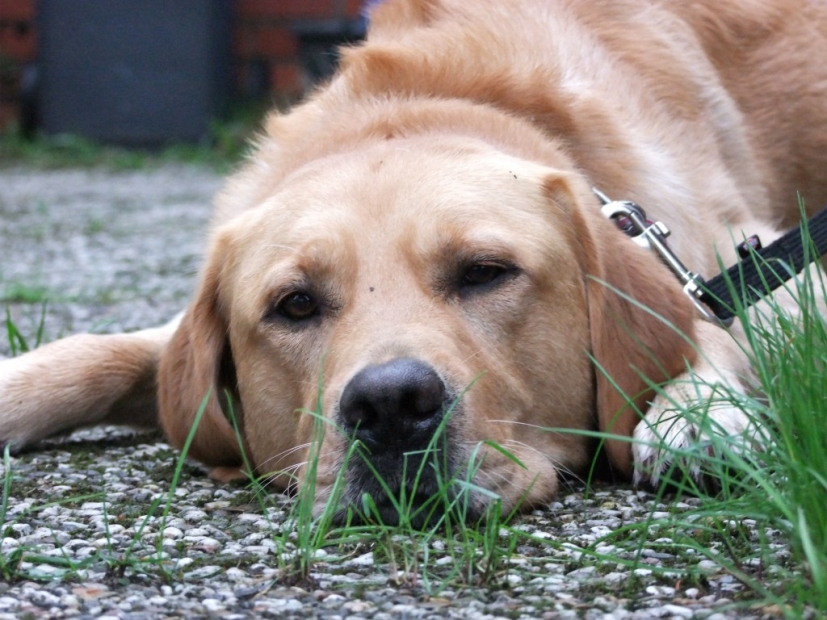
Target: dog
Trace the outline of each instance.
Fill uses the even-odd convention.
[[[595,455],[594,430],[612,434],[601,446],[613,474],[655,484],[669,465],[669,447],[688,446],[705,431],[673,410],[710,400],[720,387],[740,394],[752,388],[749,362],[739,343],[741,326],[726,329],[704,318],[657,255],[635,243],[604,215],[592,188],[639,204],[673,231],[668,245],[694,273],[712,274],[737,260],[733,241],[756,233],[767,244],[798,221],[797,193],[813,208],[827,200],[827,5],[807,0],[387,0],[374,7],[367,41],[342,51],[339,72],[290,113],[269,115],[253,153],[217,198],[208,251],[194,298],[184,313],[168,325],[129,334],[71,336],[0,364],[0,441],[18,450],[56,432],[102,423],[161,426],[169,442],[208,466],[219,480],[239,476],[245,465],[282,490],[303,484],[312,469],[316,509],[336,500],[344,511],[369,499],[380,518],[395,521],[399,495],[420,506],[452,475],[468,482],[467,519],[481,516],[497,497],[504,510],[547,503],[558,491],[560,473],[582,471]],[[708,413],[721,433],[745,434],[750,421],[734,404],[712,404]],[[445,471],[430,466],[428,454],[436,454]]]

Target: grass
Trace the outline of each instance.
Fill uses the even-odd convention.
[[[640,544],[653,524],[699,556],[704,556],[776,606],[787,617],[798,618],[813,610],[819,615],[827,614],[827,423],[827,382],[823,379],[827,361],[827,322],[823,310],[827,305],[827,295],[821,271],[812,271],[786,285],[799,307],[793,314],[771,299],[749,310],[737,308],[746,332],[746,349],[760,386],[754,395],[745,396],[718,389],[716,405],[742,408],[759,434],[749,441],[737,440],[717,433],[705,409],[677,412],[694,420],[707,439],[688,448],[670,452],[676,469],[665,476],[673,482],[658,491],[698,497],[701,502],[691,511],[636,525],[619,535]],[[774,546],[765,532],[779,532],[790,542],[791,560]],[[684,471],[687,463],[699,464],[711,486],[697,483]]]
[[[33,304],[47,301],[51,296],[50,291],[45,287],[22,282],[11,281],[3,284],[3,288],[0,291],[0,302],[9,303]]]
[[[480,444],[464,470],[447,473],[439,460],[439,432],[423,457],[414,460],[413,477],[416,481],[426,466],[436,468],[440,482],[430,518],[422,518],[404,496],[396,498],[400,524],[385,525],[368,497],[340,525],[335,523],[347,470],[342,468],[328,503],[319,513],[313,510],[316,458],[326,432],[335,432],[321,414],[321,377],[317,410],[305,414],[314,416],[314,434],[305,482],[289,506],[267,492],[267,478],[250,478],[249,495],[270,522],[269,532],[283,583],[312,584],[316,567],[344,566],[366,556],[383,569],[392,583],[420,588],[431,596],[455,588],[506,587],[515,579],[536,576],[556,563],[565,571],[592,569],[601,574],[618,566],[638,572],[632,583],[594,592],[635,598],[653,570],[659,583],[707,589],[712,571],[746,587],[751,604],[758,600],[790,618],[827,614],[827,445],[827,381],[827,322],[819,309],[825,305],[824,283],[818,278],[803,278],[789,285],[800,306],[795,317],[771,302],[756,310],[739,309],[747,325],[745,350],[752,360],[761,389],[750,397],[718,391],[719,403],[739,406],[765,430],[761,450],[743,450],[743,445],[710,432],[706,441],[671,454],[675,469],[654,496],[649,514],[614,528],[586,544],[559,536],[563,528],[553,523],[555,512],[521,516],[502,514],[496,496],[481,523],[465,523],[462,503],[475,488],[473,481],[482,448],[503,450],[498,446]],[[16,547],[0,555],[0,576],[9,581],[39,577],[24,564],[45,564],[60,569],[67,580],[103,562],[115,578],[133,580],[147,574],[169,582],[182,577],[163,539],[164,526],[176,505],[186,449],[176,461],[168,492],[155,496],[125,551],[112,544],[80,563],[67,557],[38,555],[37,550]],[[8,517],[9,498],[14,491],[13,461],[6,451],[0,519],[3,537],[21,516]],[[30,345],[7,315],[6,329],[13,352],[24,352]],[[715,485],[702,486],[680,469],[690,462],[699,463]],[[695,419],[701,428],[710,428],[703,409],[679,412]],[[674,559],[654,568],[645,560],[653,551]],[[359,442],[351,442],[345,462],[363,457]],[[536,521],[557,533],[552,537],[526,525]],[[154,553],[146,552],[145,536],[154,537]]]
[[[101,144],[77,135],[68,134],[49,136],[39,134],[33,137],[24,136],[17,128],[11,128],[0,134],[0,166],[21,165],[44,169],[104,166],[117,170],[129,170],[149,168],[175,162],[209,166],[222,173],[232,170],[245,155],[249,146],[249,137],[256,129],[269,106],[264,102],[235,102],[224,117],[212,123],[208,134],[198,144],[172,143],[160,148],[142,150]]]
[[[12,319],[10,309],[6,306],[5,324],[9,347],[12,357],[24,353],[36,348],[42,343],[44,334],[46,309],[45,300],[41,305],[41,311],[33,342],[31,346]]]
[[[750,414],[764,423],[768,435],[763,450],[753,458],[734,452],[731,447],[724,454],[732,464],[725,463],[735,471],[726,478],[732,484],[724,498],[735,515],[762,519],[770,527],[787,532],[791,539],[797,567],[802,569],[807,579],[793,580],[790,587],[795,594],[794,600],[804,601],[823,612],[827,611],[827,501],[827,425],[823,417],[827,409],[827,384],[824,379],[824,370],[827,359],[827,323],[816,302],[825,299],[824,282],[805,279],[793,285],[801,309],[797,318],[772,303],[768,312],[754,312],[747,331],[750,353],[762,387],[763,396],[744,403]]]

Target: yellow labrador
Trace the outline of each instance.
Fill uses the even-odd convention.
[[[505,508],[545,502],[558,490],[558,471],[581,469],[592,457],[593,442],[583,435],[542,429],[603,430],[642,440],[633,450],[628,441],[609,441],[606,451],[615,472],[649,482],[661,475],[657,439],[679,446],[695,440],[698,430],[688,420],[674,422],[673,405],[710,397],[716,383],[744,391],[750,370],[735,338],[701,316],[657,256],[639,247],[602,215],[592,187],[641,204],[673,230],[669,245],[691,270],[708,275],[717,271],[716,249],[728,265],[736,260],[731,239],[758,233],[766,243],[797,221],[796,192],[814,207],[827,203],[827,5],[807,0],[498,0],[387,0],[375,9],[367,43],[344,52],[338,76],[289,114],[270,116],[253,155],[218,198],[213,233],[197,292],[183,317],[164,327],[126,335],[74,336],[0,364],[0,440],[18,448],[55,432],[96,423],[160,424],[173,445],[182,446],[204,397],[209,399],[190,451],[222,477],[238,474],[242,449],[227,416],[238,418],[243,448],[257,473],[273,473],[281,487],[304,477],[317,409],[329,424],[318,462],[317,501],[321,506],[345,460],[349,436],[361,440],[364,455],[349,462],[343,503],[356,503],[367,493],[390,521],[395,513],[376,472],[394,493],[413,492],[411,476],[438,430],[437,457],[450,474],[461,475],[473,453],[482,457],[472,482],[502,497]],[[722,404],[710,412],[725,432],[742,433],[748,421],[740,410]],[[416,500],[427,498],[440,482],[433,469],[424,466]],[[478,492],[471,497],[470,515],[482,514],[491,494]],[[688,389],[689,369],[706,387]],[[659,397],[648,387],[652,383],[666,384]]]

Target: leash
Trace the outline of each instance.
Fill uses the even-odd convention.
[[[731,325],[738,307],[749,307],[799,273],[811,262],[827,252],[827,207],[808,220],[804,229],[793,229],[764,248],[757,236],[751,236],[738,246],[739,262],[709,280],[687,269],[665,242],[671,231],[662,223],[649,220],[641,207],[633,202],[612,200],[594,187],[593,191],[602,203],[601,212],[610,219],[639,246],[654,251],[681,281],[684,290],[704,318],[725,327]]]

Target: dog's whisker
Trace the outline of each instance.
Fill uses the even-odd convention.
[[[504,494],[503,489],[508,487],[508,485],[513,481],[507,476],[499,472],[492,472],[480,469],[476,473],[475,482],[498,495],[503,496]]]
[[[557,459],[554,458],[554,455],[523,442],[511,439],[503,442],[504,446],[516,446],[522,449],[522,450],[536,454],[553,466],[556,471],[564,473],[573,473],[570,469]]]
[[[516,426],[523,426],[539,430],[553,432],[553,429],[546,426],[539,425],[526,422],[513,420],[503,419],[494,419],[489,421],[492,423],[499,424],[506,424]]]
[[[296,452],[309,448],[312,444],[312,442],[307,442],[290,448],[286,450],[267,459],[265,463],[271,462],[271,461],[276,459],[280,459],[295,453]]]
[[[503,447],[508,446],[515,446],[520,448],[523,450],[537,454],[545,458],[549,458],[547,454],[541,450],[535,447],[520,441],[513,439],[509,439],[502,442]]]
[[[308,464],[308,461],[303,461],[292,465],[282,470],[268,474],[263,482],[261,483],[263,488],[266,489],[275,483],[280,477],[287,476],[291,478],[295,476],[295,473]],[[294,482],[291,482],[287,485],[294,484]]]
[[[462,360],[463,363],[465,363],[481,354],[483,351],[483,349],[477,349],[477,350],[471,353]]]
[[[272,462],[286,457],[297,452],[308,448],[312,445],[310,441],[290,448],[278,454],[272,456],[264,460],[261,464],[262,467]]]
[[[492,471],[484,469],[478,469],[475,473],[475,477],[479,477],[484,478],[492,482],[496,482],[498,488],[501,483],[508,483],[508,477],[504,474],[498,471]]]
[[[272,480],[282,475],[287,474],[292,474],[303,466],[308,461],[304,461],[297,463],[293,464],[280,470],[269,472],[267,475],[268,480]]]

